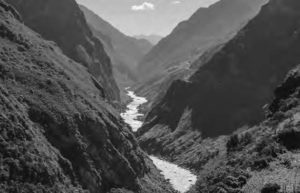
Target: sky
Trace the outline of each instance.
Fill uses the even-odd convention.
[[[124,33],[130,36],[139,35],[147,35],[154,34],[164,36],[168,35],[178,23],[189,18],[198,8],[203,7],[207,7],[219,0],[75,0],[80,4],[84,5],[93,11],[97,14],[102,18],[110,23],[118,29]]]

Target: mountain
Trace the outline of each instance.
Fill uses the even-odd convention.
[[[139,65],[139,72],[143,78],[135,89],[139,95],[147,97],[149,102],[145,108],[146,110],[154,106],[157,101],[161,99],[174,80],[181,79],[186,79],[191,75],[216,52],[236,34],[251,19],[257,14],[260,8],[267,0],[221,0],[207,8],[200,8],[186,21],[181,22],[169,35],[161,40],[141,61]]]
[[[158,35],[153,34],[151,35],[140,35],[134,36],[134,38],[139,39],[144,39],[149,41],[152,45],[156,45],[163,37]]]
[[[200,149],[203,140],[230,134],[238,128],[259,123],[265,116],[264,111],[265,105],[273,98],[273,91],[284,78],[286,73],[294,66],[300,63],[300,55],[299,51],[300,45],[299,24],[300,14],[299,10],[300,4],[298,0],[272,0],[268,5],[264,6],[261,12],[252,20],[231,40],[198,69],[196,73],[188,79],[175,81],[168,90],[166,95],[155,106],[148,115],[145,123],[138,133],[140,145],[150,153],[164,156],[172,160],[190,160],[198,156],[191,156],[192,149]]]
[[[120,100],[119,91],[118,87],[112,75],[112,69],[110,60],[105,51],[102,44],[92,33],[83,15],[75,1],[70,0],[57,1],[47,0],[43,1],[33,0],[10,0],[9,2],[19,11],[26,25],[42,35],[46,39],[56,42],[66,55],[85,66],[94,76],[97,83],[103,87],[108,99],[112,101],[112,102]]]
[[[191,149],[186,157],[192,156],[195,162],[188,165],[198,171],[198,180],[195,186],[188,193],[212,192],[223,192],[232,193],[236,192],[253,193],[260,193],[300,192],[299,182],[299,152],[300,146],[299,113],[300,65],[289,72],[286,78],[275,91],[275,98],[267,110],[266,119],[261,123],[253,127],[239,130],[230,135],[204,141],[197,148]],[[276,3],[285,4],[285,1],[276,1],[269,6],[274,6]]]
[[[158,155],[168,160],[195,171],[198,177],[196,185],[188,193],[216,192],[233,193],[239,192],[250,193],[266,193],[299,192],[299,168],[300,132],[299,128],[300,120],[300,99],[299,95],[300,85],[300,55],[299,51],[300,41],[300,11],[300,0],[271,0],[268,4],[264,6],[259,14],[252,20],[230,41],[225,45],[189,79],[185,81],[180,80],[173,83],[167,94],[149,114],[145,124],[138,133],[140,145],[151,154]]]
[[[135,71],[138,63],[144,55],[148,53],[153,45],[146,40],[140,40],[127,36],[114,27],[110,24],[88,9],[84,6],[80,6],[80,7],[84,14],[88,23],[92,28],[96,36],[104,42],[105,48],[109,55],[112,59],[115,70],[116,77],[118,82],[122,85],[127,77],[128,81],[135,82],[137,78],[137,75]]]
[[[206,8],[201,8],[198,10],[186,21],[180,22],[171,33],[171,34],[161,40],[141,61],[139,67],[140,73],[147,75],[146,77],[152,76],[169,67],[180,64],[182,62],[188,61],[194,57],[199,55],[208,49],[218,44],[218,40],[222,42],[231,37],[251,18],[256,15],[262,4],[266,2],[265,0],[255,0],[251,1],[245,0],[222,0]]]
[[[138,192],[157,193],[173,192],[165,183],[149,159],[139,147],[136,140],[117,112],[106,100],[103,95],[103,90],[86,67],[66,56],[55,43],[45,40],[41,36],[24,25],[21,17],[13,7],[0,0],[0,112],[0,186],[1,192],[31,193],[36,192],[51,192],[64,193],[68,192],[91,193],[129,193]],[[77,9],[73,0],[51,0],[44,6],[55,5],[57,12],[67,6],[65,14],[66,18],[62,17],[60,21],[70,20],[68,13],[77,13],[69,9]],[[53,11],[50,7],[39,10],[43,13],[47,12],[49,24],[52,20],[49,16],[53,14],[61,15]],[[75,16],[75,23],[81,23]]]
[[[139,48],[141,52],[142,50],[143,56],[145,55],[152,49],[153,45],[149,40],[145,39],[140,39],[134,38],[135,43]]]

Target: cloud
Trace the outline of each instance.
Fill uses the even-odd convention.
[[[134,5],[130,8],[134,11],[140,11],[149,10],[153,10],[155,9],[155,5],[149,2],[145,2],[140,5]]]
[[[173,1],[170,3],[175,4],[180,4],[182,2],[178,0],[174,0],[176,1]]]

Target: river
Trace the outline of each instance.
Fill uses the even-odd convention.
[[[161,173],[165,178],[165,179],[169,180],[174,189],[182,193],[183,193],[189,190],[191,186],[195,184],[197,179],[197,177],[189,171],[178,166],[174,164],[158,158],[153,156],[150,156],[150,158],[156,166],[161,172]],[[125,112],[121,114],[121,115],[125,122],[131,126],[133,131],[134,132],[135,132],[142,126],[143,122],[138,119],[140,117],[144,115],[140,113],[139,112],[139,107],[143,104],[147,102],[147,99],[142,97],[136,96],[134,92],[129,90],[130,89],[126,89],[127,93],[127,94],[132,100],[127,106],[127,108]]]

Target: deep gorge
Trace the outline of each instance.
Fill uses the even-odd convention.
[[[156,157],[152,156],[150,156],[150,158],[158,169],[162,171],[161,172],[165,178],[165,179],[169,180],[174,189],[180,192],[180,193],[184,193],[188,191],[192,185],[194,185],[197,179],[198,178],[189,171],[181,168],[176,165],[160,159]],[[121,114],[122,117],[126,123],[130,125],[133,131],[133,132],[137,132],[140,127],[141,127],[143,123],[139,119],[143,114],[139,113],[139,110],[140,106],[147,102],[147,99],[140,97],[136,96],[134,92],[129,90],[131,89],[129,88],[126,89],[128,95],[131,99],[129,103],[125,112]]]
[[[222,0],[211,2],[193,0],[163,1],[149,0],[145,2],[118,0],[0,0],[0,193],[198,193],[300,193],[300,49],[300,0]]]

